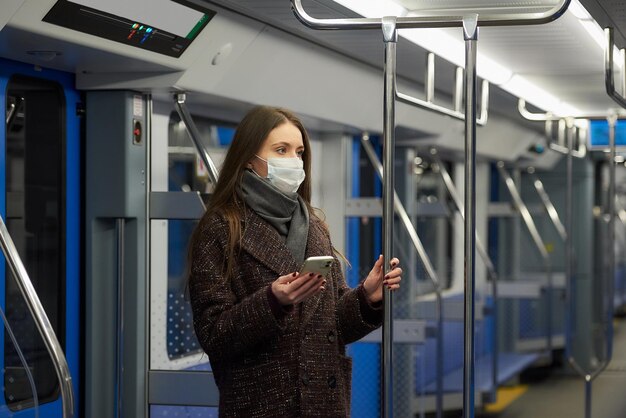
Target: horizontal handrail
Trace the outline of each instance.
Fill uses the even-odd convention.
[[[196,126],[185,104],[186,98],[186,93],[178,93],[174,95],[175,101],[175,107],[195,147],[198,154],[202,160],[208,172],[209,178],[213,185],[217,185],[218,171],[210,156],[201,142],[201,135]]]
[[[493,13],[493,11],[501,11],[502,7],[471,8],[443,8],[410,11],[411,16],[397,16],[396,21],[397,29],[445,27],[461,27],[465,16],[469,14],[478,14],[478,26],[487,26],[529,25],[547,23],[560,17],[568,8],[570,0],[562,0],[557,4],[544,12],[510,13]],[[308,28],[323,30],[346,29],[380,29],[382,24],[382,18],[345,18],[319,19],[311,16],[303,9],[302,0],[291,0],[292,8],[297,19]]]
[[[58,378],[62,401],[63,418],[70,418],[74,416],[74,399],[72,381],[68,364],[58,339],[34,288],[13,241],[10,236],[2,217],[0,215],[0,243],[7,262],[30,312],[46,346]]]
[[[604,57],[605,67],[605,86],[607,94],[618,104],[623,108],[626,108],[626,98],[618,93],[615,89],[614,76],[614,61],[613,57],[614,55],[613,51],[614,47],[614,34],[612,26],[604,29],[606,44]],[[626,85],[626,63],[625,61],[623,71],[623,77],[622,86]]]

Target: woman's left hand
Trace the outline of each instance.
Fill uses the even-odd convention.
[[[392,291],[399,289],[401,279],[402,269],[398,267],[400,261],[396,258],[391,259],[391,269],[383,278],[383,257],[381,254],[363,283],[365,294],[369,303],[375,303],[381,301],[383,297],[383,286],[387,286]]]

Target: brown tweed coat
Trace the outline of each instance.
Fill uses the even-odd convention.
[[[195,331],[201,345],[208,355],[220,393],[220,417],[345,417],[350,415],[351,359],[345,356],[345,345],[361,338],[379,326],[382,320],[382,311],[366,306],[368,318],[376,318],[376,323],[369,323],[362,317],[359,290],[348,288],[337,260],[332,269],[323,292],[305,301],[279,320],[272,312],[266,288],[280,276],[296,271],[299,267],[276,230],[248,208],[242,222],[243,237],[232,277],[229,281],[221,274],[227,242],[228,230],[226,221],[217,215],[205,223],[192,250],[190,289]],[[311,216],[305,257],[332,254],[329,232],[321,221]]]

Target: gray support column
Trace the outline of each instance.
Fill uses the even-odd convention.
[[[146,179],[146,111],[145,100],[141,94],[125,91],[87,93],[86,146],[86,179],[85,183],[86,219],[85,330],[86,357],[85,362],[85,416],[92,418],[130,417],[137,418],[147,417],[146,400],[146,323],[146,220],[147,206]],[[118,323],[122,324],[123,333],[118,335]],[[133,135],[136,129],[141,129],[140,135]],[[117,285],[123,297],[118,298]],[[122,300],[123,304],[119,307],[117,300]]]
[[[349,190],[349,168],[348,156],[350,155],[351,137],[343,134],[329,133],[320,137],[322,155],[316,155],[314,159],[321,163],[314,174],[319,182],[321,191],[319,205],[324,211],[331,234],[333,244],[341,253],[346,254],[346,240],[345,235],[346,227],[345,208]],[[346,190],[346,194],[327,193],[339,186],[341,190]]]

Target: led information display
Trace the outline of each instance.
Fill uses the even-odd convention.
[[[129,45],[174,57],[179,57],[211,19],[216,15],[214,11],[180,0],[173,1],[169,0],[76,0],[72,2],[65,0],[58,0],[45,17],[43,21]]]

